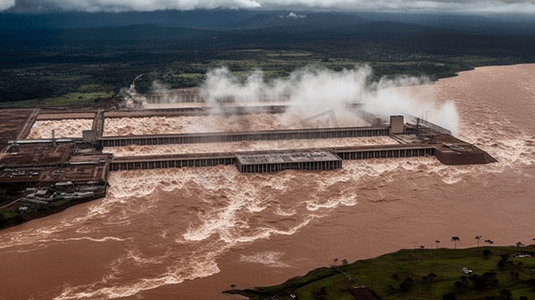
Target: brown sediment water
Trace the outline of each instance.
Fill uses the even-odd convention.
[[[144,146],[132,145],[125,147],[110,147],[106,148],[106,152],[111,153],[118,157],[123,156],[140,156],[155,155],[178,154],[203,153],[224,153],[233,152],[256,151],[282,150],[295,149],[326,148],[347,147],[373,145],[384,145],[399,144],[397,141],[387,136],[381,136],[377,137],[345,138],[302,140],[260,141],[246,141],[238,142],[216,143],[184,144],[152,146]]]
[[[210,106],[206,103],[199,103],[192,102],[188,103],[145,103],[143,107],[147,109],[170,109],[180,108],[201,107],[208,107]]]
[[[104,131],[104,136],[118,136],[164,134],[197,133],[202,132],[225,132],[248,131],[261,131],[270,130],[289,129],[333,127],[333,120],[329,120],[322,118],[319,123],[318,120],[311,120],[307,122],[307,118],[313,117],[316,114],[304,112],[290,112],[281,114],[261,113],[241,115],[229,115],[217,114],[206,116],[160,117],[124,118],[107,118]],[[347,112],[337,112],[335,121],[339,126],[346,127],[350,127],[369,126],[369,124],[356,116],[355,114]]]
[[[50,120],[46,121],[44,120],[35,122],[27,139],[43,139],[52,138],[52,130],[55,130],[55,138],[76,137],[82,137],[82,130],[91,130],[93,122],[93,119],[65,119],[63,120]]]
[[[434,247],[437,239],[442,247],[452,247],[451,236],[461,237],[457,247],[476,247],[476,234],[492,240],[498,245],[512,245],[518,241],[530,244],[535,228],[532,218],[535,212],[535,86],[535,64],[479,68],[423,87],[411,87],[407,91],[430,101],[454,101],[460,120],[460,138],[475,144],[500,161],[490,165],[444,166],[434,158],[407,158],[355,161],[344,161],[343,169],[317,172],[290,170],[274,174],[241,174],[232,166],[115,172],[111,174],[109,195],[103,199],[73,207],[59,214],[36,220],[0,232],[0,286],[4,299],[15,299],[230,299],[219,293],[233,284],[241,288],[275,284],[318,267],[329,265],[334,257],[351,261],[375,256],[403,248]]]

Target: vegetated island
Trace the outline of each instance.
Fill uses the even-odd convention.
[[[294,277],[279,285],[240,290],[232,284],[231,289],[222,293],[237,294],[254,299],[411,299],[476,299],[480,300],[493,299],[535,299],[535,246],[524,246],[518,242],[516,247],[478,247],[466,249],[405,249],[375,258],[357,261],[350,264],[345,260],[340,261],[336,258],[334,265],[313,270],[302,277]]]

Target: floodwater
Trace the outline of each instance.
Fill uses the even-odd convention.
[[[52,138],[52,130],[54,130],[54,134],[56,138],[77,137],[81,138],[84,130],[92,130],[93,119],[66,119],[64,120],[46,120],[36,121],[33,126],[27,139],[43,139]]]
[[[290,111],[290,112],[278,114],[264,113],[259,113],[244,115],[233,115],[229,116],[221,114],[217,114],[205,116],[161,117],[121,118],[107,118],[105,121],[104,136],[127,136],[134,135],[167,134],[210,132],[262,131],[267,130],[294,129],[307,128],[311,127],[316,128],[333,127],[335,121],[339,127],[351,127],[370,126],[370,124],[359,118],[354,113],[337,111],[334,120],[326,119],[324,123],[316,120],[305,121],[316,114],[309,112],[300,112]],[[323,117],[320,121],[324,121]]]
[[[535,186],[535,64],[479,68],[430,85],[403,90],[418,97],[439,102],[453,100],[460,116],[460,137],[482,148],[497,159],[499,163],[473,166],[444,166],[433,158],[416,158],[344,162],[344,169],[312,172],[290,170],[275,174],[241,174],[232,166],[116,172],[111,174],[109,195],[103,199],[73,207],[61,213],[0,232],[0,299],[225,299],[236,297],[219,294],[233,283],[239,288],[276,284],[294,276],[303,275],[311,269],[329,265],[334,257],[352,261],[376,256],[402,248],[435,247],[435,240],[440,240],[440,247],[452,247],[451,236],[460,236],[459,248],[476,246],[476,234],[492,240],[497,245],[512,245],[518,241],[528,244],[534,238]]]
[[[398,144],[400,143],[388,136],[380,136],[376,137],[342,138],[307,140],[293,140],[271,141],[248,141],[236,142],[214,143],[186,144],[161,145],[157,146],[146,146],[132,145],[125,147],[110,147],[106,148],[106,152],[111,153],[116,157],[125,156],[136,156],[197,153],[224,153],[233,152],[256,151],[282,150],[293,149],[329,148],[362,146],[373,145],[387,145]]]

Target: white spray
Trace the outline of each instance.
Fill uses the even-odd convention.
[[[458,134],[458,114],[453,102],[437,103],[434,98],[422,100],[400,92],[397,88],[430,83],[427,78],[401,77],[391,80],[384,78],[370,86],[366,82],[373,70],[368,66],[359,66],[354,69],[347,69],[337,72],[325,68],[315,67],[306,67],[292,72],[289,77],[268,82],[264,82],[262,70],[251,73],[245,80],[240,80],[226,68],[215,69],[207,74],[207,79],[201,88],[204,94],[208,95],[207,100],[213,107],[218,105],[218,98],[233,97],[236,102],[258,102],[261,94],[275,100],[281,99],[281,95],[289,95],[289,100],[292,105],[290,111],[306,111],[312,113],[321,113],[331,109],[335,111],[337,119],[355,117],[347,111],[347,104],[358,103],[363,104],[363,109],[387,120],[390,115],[404,115],[425,116],[428,120],[451,130],[454,134]]]

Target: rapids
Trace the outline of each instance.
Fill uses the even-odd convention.
[[[36,121],[31,130],[29,135],[28,135],[27,139],[41,139],[52,138],[52,130],[55,130],[55,138],[77,137],[82,138],[82,130],[91,130],[93,121],[93,119],[66,119],[64,120],[46,120]]]

